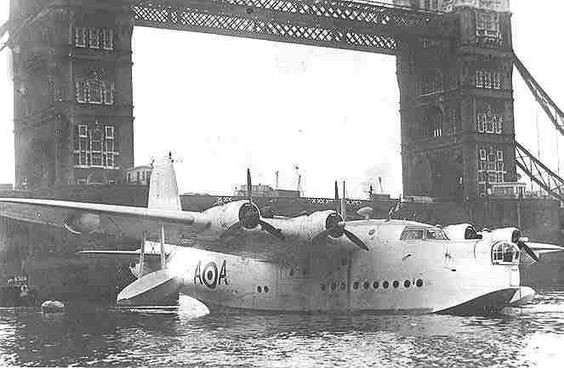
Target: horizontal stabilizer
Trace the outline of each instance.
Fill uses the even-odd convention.
[[[139,259],[140,254],[140,250],[134,251],[127,251],[105,250],[88,250],[82,251],[77,252],[78,255],[83,256],[97,257],[106,258],[118,258]],[[160,257],[160,253],[156,253],[152,252],[153,253],[146,252],[144,256],[146,258],[154,259]]]
[[[182,284],[182,277],[176,273],[174,273],[167,269],[162,269],[145,275],[127,286],[118,294],[117,301],[118,305],[146,305],[167,299],[174,294],[178,293]]]
[[[532,250],[538,254],[543,254],[564,251],[564,247],[558,245],[539,243],[527,242],[527,244]]]

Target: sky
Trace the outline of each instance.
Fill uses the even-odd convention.
[[[280,187],[296,188],[296,165],[302,176],[302,187],[306,196],[333,196],[333,180],[347,180],[348,197],[365,198],[367,183],[374,183],[378,192],[377,178],[382,176],[383,190],[395,196],[401,192],[401,172],[399,98],[395,69],[395,60],[392,56],[204,34],[135,27],[133,39],[133,70],[135,133],[135,165],[148,164],[151,159],[171,151],[177,159],[176,171],[181,192],[232,193],[235,185],[244,183],[246,167],[251,167],[254,183],[274,184],[275,171],[280,171]],[[561,0],[512,0],[514,49],[529,70],[560,106],[564,107],[564,76],[562,43],[564,4]],[[555,171],[561,166],[564,173],[564,159],[557,159],[556,150],[564,157],[564,144],[515,72],[515,113],[517,140],[537,155]],[[0,52],[0,183],[14,182],[12,83],[10,73],[10,50]],[[0,0],[0,23],[8,19],[8,1]]]

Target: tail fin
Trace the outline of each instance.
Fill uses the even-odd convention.
[[[153,209],[173,211],[181,211],[181,205],[173,163],[173,160],[170,154],[165,158],[161,159],[154,162],[150,182],[148,205],[148,209]]]

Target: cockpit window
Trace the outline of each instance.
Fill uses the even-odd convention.
[[[427,229],[426,232],[426,239],[429,240],[445,240],[447,239],[446,236],[442,230],[438,229]]]
[[[422,240],[424,236],[424,230],[422,229],[405,229],[402,233],[400,240]]]
[[[477,233],[476,229],[472,226],[468,226],[465,231],[464,238],[465,239],[467,240],[482,239],[482,235]]]
[[[438,228],[407,228],[403,230],[400,239],[401,240],[446,240],[448,239],[446,235],[442,229]]]
[[[492,260],[493,264],[514,264],[519,262],[519,251],[516,247],[509,243],[505,242],[497,242],[492,247]]]

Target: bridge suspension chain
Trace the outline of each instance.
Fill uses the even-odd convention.
[[[520,144],[516,141],[516,165],[533,181],[537,184],[551,196],[563,202],[564,202],[564,180],[545,165]]]
[[[564,179],[558,174],[551,170],[536,157],[532,154],[520,144],[516,141],[516,164],[531,180],[537,184],[552,197],[564,202]],[[516,55],[514,55],[514,64],[524,81],[536,100],[547,115],[557,131],[564,136],[564,113],[549,96],[547,92],[543,89]],[[558,166],[560,163],[560,157],[558,157]],[[558,140],[559,135],[555,138]]]
[[[537,101],[548,116],[551,121],[560,134],[564,136],[564,113],[549,96],[548,94],[533,77],[528,70],[516,55],[514,55],[514,64],[528,87]]]

